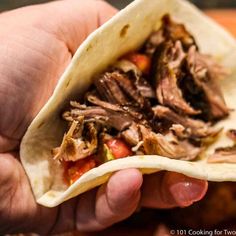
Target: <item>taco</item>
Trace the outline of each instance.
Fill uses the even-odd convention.
[[[22,163],[29,177],[37,202],[48,207],[53,207],[77,195],[106,182],[113,172],[125,168],[138,168],[146,174],[162,170],[175,171],[191,177],[213,181],[236,181],[235,150],[235,129],[234,121],[236,117],[234,99],[236,95],[234,86],[236,74],[236,42],[229,34],[189,3],[182,0],[136,0],[88,37],[78,50],[59,82],[52,96],[31,124],[22,141],[20,153]]]

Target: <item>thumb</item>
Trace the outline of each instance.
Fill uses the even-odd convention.
[[[163,172],[145,176],[144,181],[142,192],[142,198],[141,205],[146,207],[159,208],[165,209],[166,208],[181,207],[185,207],[189,206],[195,202],[202,199],[206,193],[208,184],[206,181],[195,179],[188,177],[182,174],[171,172]]]

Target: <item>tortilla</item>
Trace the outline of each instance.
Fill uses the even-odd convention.
[[[30,125],[22,141],[20,152],[21,160],[29,179],[37,202],[48,207],[54,207],[65,201],[99,185],[107,181],[113,172],[127,168],[138,168],[145,174],[163,170],[179,172],[191,177],[213,181],[236,181],[236,164],[218,163],[210,164],[203,160],[196,162],[181,161],[159,156],[134,156],[108,162],[87,172],[69,187],[63,182],[63,168],[52,159],[51,151],[54,147],[59,146],[66,130],[66,123],[60,117],[62,110],[70,101],[83,95],[92,82],[93,76],[101,72],[122,55],[141,46],[149,34],[160,27],[161,17],[168,12],[176,20],[184,24],[196,40],[201,52],[213,55],[216,60],[228,68],[232,73],[226,80],[219,81],[227,104],[229,108],[236,109],[236,63],[236,41],[232,36],[188,2],[183,0],[136,0],[89,36],[79,48],[65,72],[62,76],[52,96]],[[206,152],[205,157],[217,147],[227,146],[233,143],[223,132],[217,142],[212,145]],[[231,112],[229,117],[216,125],[226,130],[235,128],[236,112]]]

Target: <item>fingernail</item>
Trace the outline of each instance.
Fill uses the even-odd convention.
[[[194,179],[183,175],[181,174],[175,174],[175,178],[171,181],[172,183],[169,182],[169,190],[172,195],[178,206],[183,207],[189,206],[195,202],[201,200],[205,194],[207,190],[208,185],[206,181]]]

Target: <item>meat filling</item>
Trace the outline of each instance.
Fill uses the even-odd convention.
[[[67,175],[71,184],[85,172],[105,162],[135,154],[158,155],[181,160],[196,160],[207,145],[206,140],[214,140],[220,130],[212,127],[214,122],[227,116],[229,112],[217,82],[218,78],[225,76],[225,70],[210,57],[199,52],[195,41],[193,37],[182,24],[174,22],[169,15],[165,15],[162,20],[162,27],[157,31],[152,33],[140,49],[123,56],[114,63],[105,71],[94,78],[94,83],[81,101],[70,101],[70,108],[62,114],[63,119],[68,122],[69,130],[65,135],[60,146],[53,149],[53,158],[67,164]],[[222,156],[235,155],[235,146],[230,148],[217,150],[214,155]],[[235,133],[231,132],[231,136],[236,137]]]

